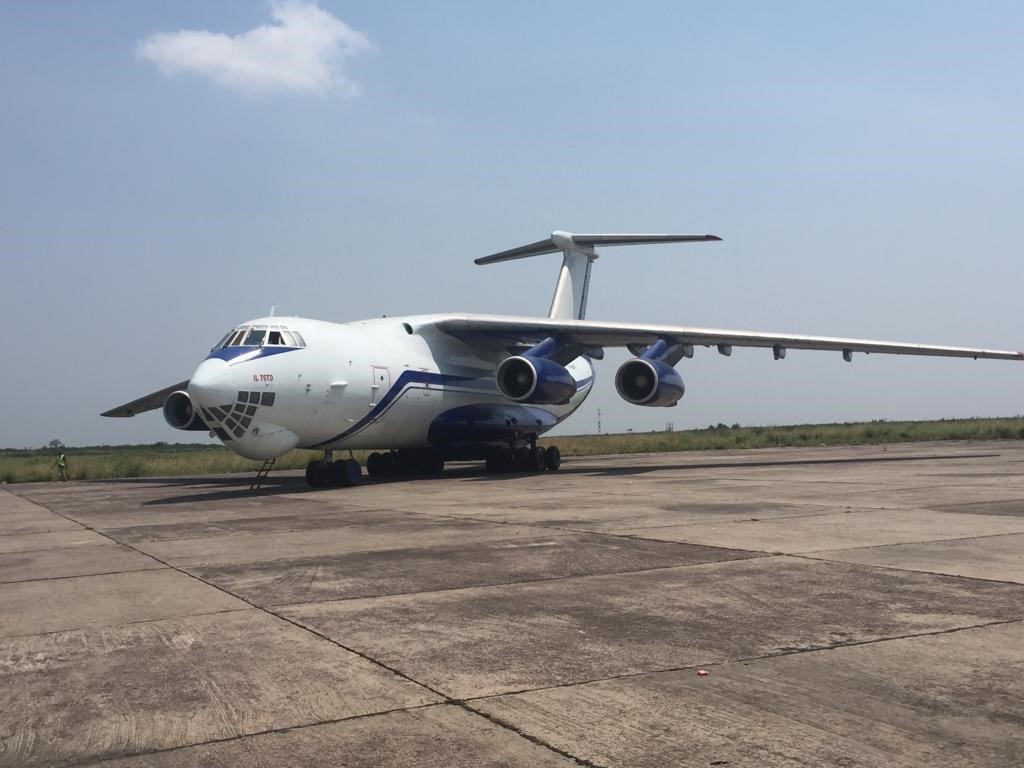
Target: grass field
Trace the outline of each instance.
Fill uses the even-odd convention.
[[[878,421],[859,423],[754,427],[720,424],[703,429],[661,432],[552,437],[540,440],[543,445],[557,444],[564,456],[702,450],[744,449],[793,446],[880,444],[918,441],[1024,439],[1024,415],[1010,418],[968,419],[915,422]],[[236,456],[221,445],[162,444],[65,448],[69,480],[80,480],[255,472],[261,464]],[[14,483],[56,480],[55,451],[0,449],[0,481]],[[311,460],[322,455],[316,451],[295,450],[278,460],[274,469],[302,469]],[[355,452],[360,464],[365,462],[365,453]]]

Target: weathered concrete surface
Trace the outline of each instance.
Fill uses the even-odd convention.
[[[0,582],[30,581],[100,574],[107,574],[164,568],[163,565],[149,557],[108,540],[103,544],[0,554]]]
[[[953,629],[1024,617],[1024,587],[983,581],[954,582],[951,578],[789,558],[760,558],[645,572],[374,599],[319,603],[282,609],[282,613],[455,698],[462,699],[646,672]]]
[[[592,765],[906,766],[1022,764],[1024,737],[1024,589],[1019,558],[1024,541],[1024,443],[999,442],[608,457],[567,461],[558,474],[490,477],[457,465],[441,479],[367,484],[355,489],[309,492],[298,473],[281,473],[258,495],[248,492],[249,477],[212,477],[13,486],[0,494],[0,766],[47,765],[331,765]]]
[[[830,549],[876,546],[927,540],[966,538],[1024,532],[1024,517],[988,516],[920,510],[889,509],[885,510],[849,510],[844,512],[764,520],[750,520],[741,525],[707,524],[619,529],[617,533],[661,540],[690,542],[722,547],[741,546],[746,549],[793,554]]]
[[[973,578],[1024,583],[1024,533],[974,538],[954,539],[856,549],[836,550],[811,553],[812,556],[824,559],[934,573],[941,573]]]
[[[80,526],[38,505],[21,498],[4,489],[0,489],[0,535],[13,534],[45,533],[57,531],[80,530]]]
[[[761,553],[672,543],[596,536],[587,534],[568,534],[557,536],[461,544],[447,544],[356,553],[326,557],[316,557],[190,569],[197,575],[259,605],[280,605],[441,590],[559,579],[571,576],[616,573],[762,556]]]
[[[525,538],[541,535],[557,536],[560,532],[520,526],[513,527],[474,521],[432,520],[428,519],[405,523],[393,523],[342,525],[337,527],[297,531],[227,534],[213,537],[138,543],[136,548],[177,566],[193,566],[211,564],[240,563],[287,558],[333,555],[340,552],[365,552],[392,549],[399,543],[416,542],[445,543],[456,541],[491,541],[509,538]]]
[[[1024,699],[1020,695],[1024,673],[1024,629],[1019,622],[986,628],[708,667],[708,677],[699,677],[694,669],[543,690],[473,702],[474,706],[573,755],[605,766],[747,766],[751,768],[843,766],[1018,766],[1024,764]]]
[[[0,636],[41,633],[142,621],[247,608],[247,604],[224,592],[179,572],[166,569],[10,583],[0,590],[0,614],[5,617]]]
[[[417,706],[439,700],[428,691],[330,643],[260,611],[250,610],[172,620],[113,625],[99,630],[55,633],[0,640],[0,710],[6,714],[0,724],[0,764],[18,766],[58,764],[79,759],[146,751]]]
[[[27,552],[51,550],[58,548],[109,544],[110,540],[92,531],[82,528],[63,531],[4,535],[0,533],[0,553]]]
[[[456,706],[440,705],[255,736],[247,739],[205,745],[140,757],[104,762],[106,768],[229,768],[236,766],[251,768],[280,768],[284,766],[301,766],[305,768],[379,768],[383,766],[443,766],[447,768],[504,768],[508,766],[535,766],[539,768],[567,768],[577,763]]]

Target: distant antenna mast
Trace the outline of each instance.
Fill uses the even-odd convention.
[[[597,410],[597,434],[600,435],[601,433],[601,412],[599,407]]]
[[[272,306],[270,310],[270,316],[273,317],[275,316],[276,310],[278,307],[278,305],[272,305]]]

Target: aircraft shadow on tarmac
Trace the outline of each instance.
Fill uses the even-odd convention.
[[[301,474],[270,476],[259,490],[250,490],[252,476],[247,474],[227,477],[192,477],[135,479],[112,482],[128,482],[173,488],[177,487],[218,486],[218,490],[204,490],[142,502],[144,506],[183,504],[245,499],[285,494],[318,493],[322,490],[309,488]],[[875,456],[846,458],[686,463],[604,468],[589,466],[572,467],[570,462],[562,465],[559,474],[586,475],[602,477],[632,476],[661,471],[699,471],[717,469],[747,469],[806,466],[974,459],[992,458],[999,455],[992,453],[980,453],[949,456]],[[435,481],[460,477],[476,482],[488,482],[526,480],[536,477],[536,473],[486,474],[481,464],[451,468],[441,478],[430,478]],[[396,478],[364,481],[371,485],[409,482],[426,478],[414,477]]]

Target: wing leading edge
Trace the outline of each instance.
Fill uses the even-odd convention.
[[[989,359],[1024,360],[1024,353],[1013,351],[804,335],[767,333],[750,331],[598,322],[594,321],[492,316],[464,316],[442,319],[436,325],[440,331],[469,342],[481,344],[490,336],[496,345],[511,338],[533,339],[551,336],[588,347],[623,347],[631,345],[652,344],[660,339],[679,345],[704,346],[718,346],[725,354],[732,347],[772,348],[779,358],[789,349],[841,351],[848,360],[853,352]]]
[[[186,389],[190,380],[185,380],[127,403],[104,412],[100,415],[107,417],[130,417],[134,415],[162,407],[170,394],[176,391]]]

